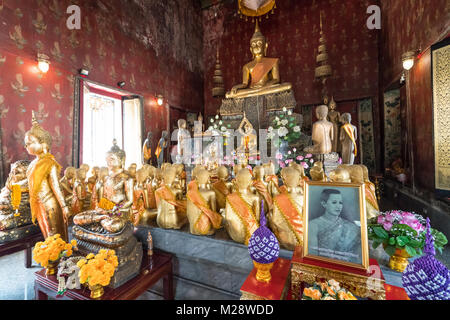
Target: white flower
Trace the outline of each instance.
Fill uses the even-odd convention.
[[[284,126],[288,124],[288,120],[287,119],[283,119],[281,122],[282,125]]]
[[[214,129],[212,128],[214,127],[210,126],[208,127],[208,131],[210,131]]]
[[[224,126],[222,126],[221,129],[221,131],[226,131],[226,127]]]
[[[219,116],[217,115],[216,114],[215,119],[219,119]]]
[[[279,121],[279,119],[277,115],[275,118],[275,121]]]
[[[284,112],[288,111],[287,110],[286,106],[285,108],[284,106],[282,110],[284,111],[282,112]]]
[[[273,127],[271,126],[268,127],[268,132],[272,132],[273,131]]]
[[[280,127],[278,130],[278,134],[281,138],[282,137],[288,134],[288,129],[285,127]]]
[[[288,112],[288,115],[292,115],[292,111],[290,109]]]
[[[281,121],[277,121],[277,126],[281,126]]]
[[[267,138],[268,139],[272,139],[275,135],[276,134],[272,131],[270,131],[269,133],[268,131]]]
[[[295,126],[293,129],[294,132],[300,132],[300,126]]]
[[[214,121],[213,117],[212,119],[211,117],[210,122],[213,123]]]

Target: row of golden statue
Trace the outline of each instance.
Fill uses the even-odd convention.
[[[58,233],[67,241],[68,235],[68,225],[73,221],[72,233],[75,238],[109,247],[113,247],[125,243],[132,233],[125,232],[126,226],[144,224],[155,218],[158,227],[179,229],[189,222],[190,232],[197,235],[212,235],[218,229],[223,227],[234,241],[247,244],[251,235],[259,226],[260,204],[262,198],[270,227],[284,248],[291,249],[302,243],[303,185],[309,178],[305,175],[303,167],[292,161],[288,167],[282,169],[280,175],[282,183],[281,187],[272,162],[249,169],[243,165],[233,166],[234,179],[230,180],[229,168],[220,166],[215,177],[200,164],[192,170],[192,179],[186,186],[186,174],[183,164],[164,163],[160,169],[147,164],[137,170],[134,163],[125,171],[125,152],[115,144],[106,154],[107,167],[91,168],[91,176],[86,178],[90,166],[82,165],[77,169],[70,167],[65,170],[63,178],[59,178],[60,166],[49,152],[51,145],[51,136],[33,119],[33,126],[25,135],[26,150],[37,158],[27,165],[23,162],[14,178],[17,184],[17,176],[26,172],[27,180],[18,183],[27,184],[32,220],[37,221],[45,238]],[[321,162],[315,162],[309,173],[313,180],[323,181],[365,183],[367,218],[377,215],[378,209],[374,186],[369,180],[367,167],[360,165],[342,165],[326,177]],[[3,207],[0,217],[11,216],[14,212]],[[10,182],[4,188],[11,188]],[[27,197],[21,197],[25,202]]]

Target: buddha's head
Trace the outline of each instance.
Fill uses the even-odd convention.
[[[164,130],[163,130],[161,134],[161,136],[165,141],[168,137],[168,131]]]
[[[343,113],[341,116],[341,122],[345,124],[350,123],[351,121],[351,114],[349,113]]]
[[[245,133],[248,134],[252,133],[253,129],[253,127],[248,121],[244,126]]]
[[[174,166],[176,170],[177,175],[181,175],[183,172],[185,168],[184,169],[184,164],[180,163],[175,165]]]
[[[163,172],[163,179],[165,184],[169,186],[171,186],[172,185],[174,181],[176,176],[176,172],[175,168],[171,167],[169,167],[164,171]]]
[[[150,130],[147,134],[147,140],[151,142],[152,138],[152,133]]]
[[[204,185],[208,183],[210,175],[209,171],[205,169],[201,169],[199,170],[198,170],[196,174],[197,174],[197,180],[199,185]]]
[[[8,177],[7,182],[8,180],[9,184],[15,184],[27,178],[26,173],[27,170],[30,163],[30,161],[26,160],[20,160],[11,164],[11,170]]]
[[[194,180],[197,179],[197,172],[199,172],[199,170],[204,169],[203,166],[199,165],[196,165],[192,171],[191,177],[193,181]]]
[[[329,179],[330,177],[331,182],[340,182],[349,183],[351,182],[350,175],[349,171],[347,169],[343,168],[338,168],[330,172]]]
[[[253,56],[253,58],[264,56],[266,55],[266,53],[268,45],[266,41],[266,39],[261,32],[257,21],[256,20],[255,31],[250,41],[250,50]]]
[[[159,168],[155,168],[154,173],[154,178],[157,180],[162,180],[163,176],[163,173],[161,169]]]
[[[178,127],[179,128],[186,129],[186,120],[184,119],[180,119],[177,121]]]
[[[247,168],[244,168],[239,170],[236,176],[236,183],[238,187],[239,190],[243,190],[247,189],[250,185],[252,181],[252,176],[250,172]]]
[[[253,172],[254,174],[256,179],[261,180],[264,178],[264,171],[265,173],[264,167],[259,165],[260,166],[256,166],[253,168]]]
[[[363,169],[360,166],[356,165],[352,165],[347,167],[347,171],[348,169],[350,173],[350,178],[352,183],[363,183],[364,181]]]
[[[108,168],[106,167],[101,167],[99,171],[98,178],[101,182],[102,181],[108,176]]]
[[[289,188],[295,188],[299,183],[300,178],[300,174],[298,170],[297,170],[293,167],[286,167],[281,170],[281,174],[284,184]]]
[[[129,174],[133,177],[137,176],[136,175],[137,169],[137,165],[136,163],[132,163],[128,168],[128,170],[127,170]]]
[[[333,111],[336,109],[337,105],[335,101],[334,102],[334,98],[333,96],[329,104],[329,109]]]
[[[30,130],[26,132],[24,140],[26,151],[31,155],[38,156],[45,153],[49,152],[52,144],[52,138],[50,133],[42,128],[37,121],[35,117],[34,110],[32,113],[32,126]]]
[[[323,170],[323,163],[320,161],[316,161],[316,163],[315,161],[312,168],[310,169],[314,171],[319,171]]]
[[[82,164],[80,167],[80,169],[82,169],[86,171],[86,174],[88,172],[90,167],[89,166],[88,164]]]
[[[86,171],[84,169],[80,168],[76,170],[76,175],[77,179],[81,181],[85,181],[86,177]]]
[[[126,155],[124,151],[117,146],[117,141],[115,138],[113,141],[113,145],[110,150],[106,153],[106,159],[107,165],[109,169],[118,168],[122,168],[124,167]]]
[[[92,167],[91,171],[91,175],[94,177],[98,177],[98,175],[100,168],[97,166],[93,166],[95,167]]]
[[[169,168],[173,166],[169,163],[164,163],[161,165],[161,169],[163,172]]]
[[[229,176],[229,172],[227,167],[225,166],[220,166],[218,169],[218,175],[219,179],[225,181],[227,180]]]
[[[71,179],[75,178],[76,174],[76,168],[72,167],[67,167],[64,172],[64,177],[68,180],[73,180]]]
[[[289,163],[289,167],[291,167],[298,171],[301,177],[304,177],[305,175],[304,171],[304,167],[301,165],[293,161]]]
[[[144,168],[140,168],[140,169],[136,171],[136,179],[137,183],[141,184],[145,181],[147,177],[147,173],[145,169]]]
[[[328,107],[325,105],[321,105],[317,107],[316,108],[316,117],[320,120],[325,120],[328,114]]]

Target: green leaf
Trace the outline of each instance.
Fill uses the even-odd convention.
[[[403,247],[404,246],[409,243],[409,238],[406,236],[397,236],[396,239],[396,241],[398,245]]]
[[[422,256],[423,252],[421,248],[419,246],[417,249],[416,247],[417,254],[420,256]]]
[[[394,255],[396,249],[395,247],[391,245],[387,245],[384,250],[385,250],[386,253],[390,256]]]
[[[441,247],[445,246],[448,242],[448,241],[445,235],[441,232],[434,229],[433,230],[432,228],[431,233],[434,238],[435,246],[437,247]]]
[[[389,235],[383,228],[379,226],[375,226],[374,228],[373,226],[373,230],[378,237],[382,239],[386,239],[387,240],[389,236]]]
[[[417,251],[413,248],[407,245],[405,247],[406,252],[412,257],[416,256],[417,255]]]
[[[414,239],[410,239],[408,245],[415,248],[419,248],[422,247],[422,242],[419,241]]]
[[[374,240],[372,244],[373,249],[377,249],[380,245],[382,242],[375,240]]]
[[[389,244],[391,245],[395,245],[396,239],[394,237],[390,237],[389,240]]]
[[[442,247],[436,247],[436,248],[441,255],[442,253]]]
[[[409,234],[410,234],[414,237],[417,236],[417,232],[413,229],[407,225],[403,224],[394,224],[390,231],[390,233],[391,233],[396,236],[403,236]]]

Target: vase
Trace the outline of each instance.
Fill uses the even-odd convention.
[[[104,289],[102,285],[98,284],[96,285],[89,285],[89,286],[90,291],[91,289],[90,298],[94,299],[98,299],[102,297],[104,293]]]
[[[253,263],[256,269],[257,269],[256,276],[257,281],[268,283],[271,279],[271,275],[270,270],[272,269],[274,262],[265,264],[263,263],[259,263],[255,261],[253,261]]]
[[[47,276],[56,274],[58,266],[60,260],[58,259],[56,260],[50,260],[48,261],[48,265],[45,267]]]
[[[405,249],[400,249],[396,248],[395,253],[390,257],[388,266],[393,270],[399,272],[403,272],[406,268],[409,262],[408,260],[411,256],[407,253]]]

